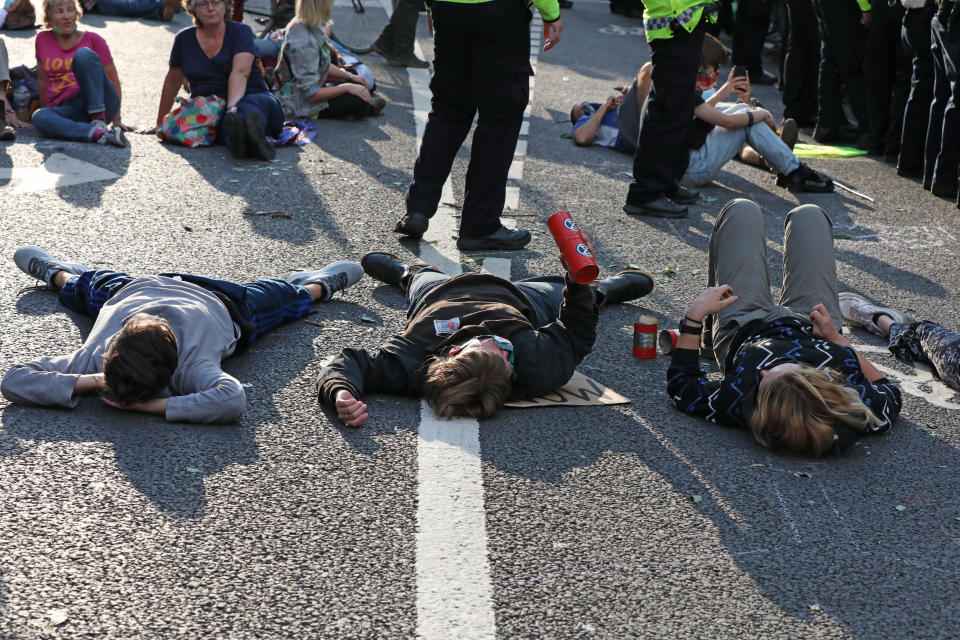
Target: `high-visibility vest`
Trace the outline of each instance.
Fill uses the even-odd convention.
[[[665,38],[670,38],[674,35],[670,24],[676,22],[689,32],[693,31],[703,18],[704,9],[713,4],[716,0],[645,0],[644,25],[648,41]]]

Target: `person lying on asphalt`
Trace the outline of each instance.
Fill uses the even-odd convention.
[[[787,213],[785,224],[782,294],[778,305],[771,296],[762,212],[755,202],[738,198],[724,206],[711,235],[708,257],[708,288],[691,303],[679,325],[681,333],[667,375],[667,392],[679,410],[704,417],[710,422],[752,430],[755,439],[765,447],[813,456],[848,447],[862,435],[889,432],[901,410],[901,391],[851,346],[838,330],[842,324],[831,223],[825,212],[815,205],[802,205]],[[699,367],[700,334],[708,317],[712,328],[708,341],[724,379],[710,380]]]
[[[543,394],[566,384],[595,341],[599,306],[634,300],[650,293],[655,285],[650,274],[630,269],[592,285],[578,284],[569,277],[553,276],[531,278],[514,282],[488,274],[472,273],[451,277],[426,264],[406,265],[392,253],[370,252],[361,261],[364,271],[375,279],[405,291],[409,302],[406,329],[373,352],[361,349],[345,349],[319,373],[316,389],[320,403],[336,408],[339,417],[350,427],[361,427],[368,418],[367,405],[360,398],[373,391],[425,397],[439,417],[468,416],[480,419],[494,415],[507,400]]]
[[[268,278],[241,285],[190,274],[167,274],[139,277],[104,269],[91,270],[81,264],[64,262],[35,247],[22,247],[15,252],[14,261],[20,269],[58,291],[61,304],[95,320],[85,343],[71,354],[44,358],[10,368],[0,383],[0,392],[11,402],[22,405],[76,407],[83,394],[99,393],[104,402],[118,409],[139,411],[164,416],[167,421],[209,423],[235,421],[244,411],[245,395],[240,382],[222,370],[220,361],[239,351],[277,325],[311,314],[311,302],[329,300],[334,293],[355,283],[364,275],[359,263],[338,261],[320,270],[294,273],[283,280]]]

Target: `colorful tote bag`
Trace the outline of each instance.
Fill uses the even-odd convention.
[[[216,137],[217,125],[224,111],[225,101],[217,96],[185,98],[178,96],[176,99],[177,105],[170,113],[165,116],[157,133],[161,139],[190,147],[208,146],[212,145]]]

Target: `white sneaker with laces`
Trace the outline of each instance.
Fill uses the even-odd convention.
[[[887,315],[892,318],[895,323],[905,323],[905,315],[896,309],[878,306],[871,303],[864,297],[851,292],[843,292],[838,295],[841,314],[844,320],[863,327],[872,333],[883,337],[887,337],[872,320],[877,313]]]
[[[325,290],[322,300],[329,300],[336,292],[349,287],[358,282],[364,275],[363,267],[359,263],[350,261],[337,261],[317,271],[303,271],[290,274],[284,279],[292,284],[303,286],[309,284],[322,284]]]

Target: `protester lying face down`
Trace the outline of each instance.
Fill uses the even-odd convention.
[[[76,407],[84,394],[100,394],[101,401],[117,409],[160,415],[169,421],[216,423],[236,421],[245,409],[245,392],[240,382],[222,370],[222,360],[244,349],[275,326],[310,314],[312,302],[329,300],[336,292],[356,283],[364,275],[360,264],[340,260],[318,271],[295,272],[284,279],[263,278],[244,285],[191,274],[174,273],[137,277],[105,269],[91,270],[81,264],[65,262],[36,247],[22,247],[13,254],[17,267],[58,292],[61,305],[92,318],[93,326],[83,345],[72,353],[15,365],[2,376],[0,391],[10,401],[20,405]]]
[[[593,285],[580,284],[568,277],[546,276],[513,282],[488,274],[471,273],[452,277],[427,264],[405,265],[397,256],[383,251],[366,254],[361,262],[367,275],[405,291],[409,302],[406,329],[373,351],[345,349],[321,371],[317,383],[318,402],[336,408],[339,418],[348,426],[361,427],[368,418],[367,405],[360,399],[365,393],[378,392],[424,396],[439,417],[466,416],[483,419],[495,414],[507,400],[540,395],[564,385],[594,344],[599,306],[633,300],[648,294],[654,287],[650,274],[630,269]]]
[[[709,244],[709,287],[690,304],[681,322],[681,333],[667,375],[667,391],[679,410],[704,417],[710,422],[750,430],[762,446],[815,457],[850,445],[860,436],[888,432],[902,408],[900,390],[852,347],[839,331],[842,304],[837,289],[832,224],[821,208],[806,204],[788,212],[785,225],[783,284],[780,302],[775,304],[770,291],[762,210],[754,203],[740,198],[727,204],[718,218]],[[700,336],[710,346],[724,379],[710,380],[699,367]]]

